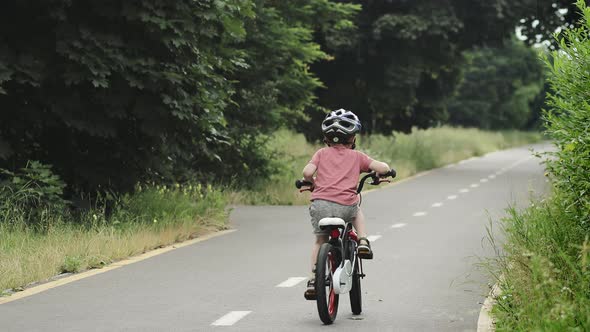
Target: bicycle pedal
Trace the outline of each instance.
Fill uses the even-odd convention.
[[[304,294],[304,298],[307,300],[316,300],[317,298],[315,290],[311,291],[312,290],[306,290]]]
[[[359,251],[358,253],[358,257],[362,259],[370,260],[373,259],[373,252],[365,251]]]

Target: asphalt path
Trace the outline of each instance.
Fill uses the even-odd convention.
[[[508,205],[525,206],[532,195],[543,194],[547,186],[539,160],[531,156],[530,148],[540,151],[549,146],[537,145],[496,152],[438,169],[391,186],[363,194],[362,208],[366,214],[368,232],[371,236],[376,259],[363,262],[367,277],[362,281],[363,313],[359,316],[351,315],[348,295],[341,296],[338,318],[332,326],[323,326],[318,317],[314,301],[304,301],[305,278],[309,276],[309,258],[313,237],[306,206],[236,207],[230,216],[235,232],[162,254],[140,262],[51,289],[35,295],[0,305],[0,331],[329,331],[475,331],[481,304],[489,290],[490,276],[480,265],[495,253],[487,239],[488,229],[492,228],[501,240],[496,221],[503,216]]]

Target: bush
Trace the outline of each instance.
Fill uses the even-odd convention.
[[[563,197],[568,203],[568,211],[575,210],[580,222],[589,230],[590,208],[590,104],[588,100],[588,93],[590,86],[590,8],[586,7],[584,1],[578,1],[578,8],[582,11],[583,21],[581,27],[564,31],[563,36],[560,41],[561,49],[552,53],[552,58],[546,61],[550,71],[549,81],[552,91],[549,95],[548,103],[551,108],[545,115],[547,132],[554,141],[558,149],[547,162],[547,167],[552,176],[555,186],[563,193]]]
[[[505,278],[500,281],[503,292],[495,309],[498,330],[514,331],[590,331],[590,240],[589,236],[590,196],[590,106],[587,100],[590,85],[590,10],[583,1],[578,1],[577,5],[583,17],[579,28],[573,28],[565,31],[560,41],[561,49],[545,60],[550,70],[549,82],[552,90],[547,104],[551,107],[544,115],[548,135],[554,140],[558,150],[549,154],[546,162],[548,173],[553,180],[554,192],[552,199],[535,204],[523,212],[510,211],[510,216],[506,221],[507,242],[505,246],[507,257],[502,259]]]
[[[26,166],[15,172],[12,172],[5,169],[0,169],[0,224],[12,225],[13,226],[22,225],[46,228],[50,226],[50,221],[54,220],[49,216],[62,214],[67,203],[62,197],[65,184],[60,178],[51,171],[51,166],[42,164],[36,161],[30,161]]]

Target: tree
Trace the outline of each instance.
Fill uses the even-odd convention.
[[[314,91],[323,84],[309,68],[310,64],[330,56],[314,41],[314,37],[322,40],[333,47],[339,47],[348,32],[355,28],[351,20],[358,10],[358,6],[337,3],[326,0],[304,0],[282,1],[254,0],[254,16],[245,20],[246,38],[234,46],[244,50],[244,64],[231,75],[230,79],[236,82],[235,89],[234,102],[226,108],[227,129],[231,144],[235,149],[228,149],[220,157],[233,168],[218,170],[217,175],[251,184],[252,177],[261,178],[267,177],[273,172],[268,163],[274,158],[265,149],[265,135],[273,132],[282,126],[296,128],[298,123],[305,119],[304,109],[317,109]]]
[[[44,3],[29,1],[3,4],[0,10],[0,105],[0,168],[17,169],[31,159],[54,165],[59,175],[66,180],[72,190],[92,192],[97,189],[123,191],[130,190],[137,181],[151,180],[161,182],[182,181],[190,179],[229,181],[233,178],[268,176],[270,157],[263,147],[264,134],[305,117],[303,109],[316,107],[313,92],[321,83],[308,68],[311,63],[327,56],[313,40],[314,35],[332,45],[341,44],[342,36],[354,26],[350,20],[358,6],[337,3],[327,0],[301,0],[285,2],[265,0],[184,0],[171,2],[162,0],[97,2],[89,5],[63,0],[54,0]]]
[[[251,2],[243,0],[211,1],[166,1],[160,0],[81,3],[64,0],[55,0],[46,2],[24,1],[2,3],[0,13],[0,167],[15,169],[30,159],[53,164],[61,176],[74,188],[91,192],[97,188],[121,190],[129,190],[138,180],[183,178],[189,173],[206,173],[219,166],[219,151],[226,148],[224,109],[230,104],[234,88],[226,76],[243,63],[243,53],[238,49],[228,47],[244,39],[243,21],[253,15]]]
[[[576,2],[572,0],[525,0],[514,3],[514,11],[521,14],[519,24],[522,34],[530,45],[543,42],[550,43],[550,48],[555,50],[556,44],[555,33],[565,28],[572,28],[577,25],[581,18],[580,12],[576,6]],[[585,1],[587,5],[590,1]]]
[[[230,108],[228,116],[234,127],[242,128],[241,132],[260,132],[267,133],[275,131],[280,126],[293,126],[293,120],[304,117],[304,108],[315,107],[314,98],[314,90],[323,85],[309,69],[309,64],[329,57],[314,41],[314,32],[318,32],[316,36],[332,45],[339,43],[337,37],[353,27],[351,19],[357,10],[357,6],[338,4],[325,0],[303,0],[283,2],[255,0],[255,16],[247,20],[245,26],[247,33],[245,40],[236,45],[245,50],[244,57],[245,66],[236,71],[232,78],[238,81],[234,107]],[[324,15],[326,19],[313,19]]]
[[[499,48],[483,47],[465,52],[466,63],[462,81],[459,85],[457,94],[449,103],[448,109],[450,117],[449,122],[455,125],[472,126],[487,129],[502,129],[509,128],[522,129],[536,122],[540,114],[540,106],[537,101],[543,90],[544,71],[537,52],[524,45],[521,41],[512,39],[507,41],[504,47]]]
[[[349,108],[360,115],[367,132],[381,132],[388,133],[392,130],[410,131],[413,126],[426,127],[444,123],[448,117],[446,106],[448,99],[452,96],[461,77],[462,51],[477,45],[498,45],[509,35],[513,33],[516,19],[509,15],[511,7],[506,1],[430,0],[409,1],[401,0],[384,1],[349,1],[362,4],[362,10],[356,21],[359,28],[351,47],[335,51],[335,59],[319,63],[313,68],[328,88],[318,91],[319,102],[323,107],[331,109],[343,107]],[[313,121],[318,122],[321,116],[310,112]]]

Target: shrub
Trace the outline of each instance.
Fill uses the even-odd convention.
[[[590,10],[583,1],[578,1],[578,7],[582,13],[583,19],[580,27],[564,31],[563,36],[560,41],[561,49],[552,53],[552,58],[545,60],[550,70],[549,82],[552,90],[548,97],[550,109],[545,114],[547,132],[554,141],[558,149],[547,162],[547,167],[552,176],[555,186],[564,194],[564,198],[568,203],[568,211],[575,211],[579,218],[579,222],[585,225],[588,231],[590,214],[590,104],[588,100],[588,93],[590,86]]]
[[[13,172],[4,169],[0,169],[0,223],[15,225],[26,225],[45,228],[50,226],[51,220],[55,220],[53,216],[62,214],[67,203],[62,197],[65,184],[60,178],[51,171],[51,166],[42,164],[36,161],[29,161],[25,167]]]

